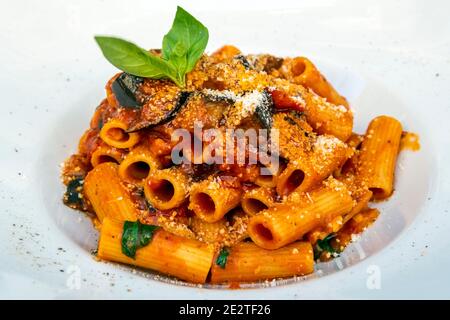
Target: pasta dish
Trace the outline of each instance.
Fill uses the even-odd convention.
[[[132,265],[173,276],[191,283],[233,284],[312,274],[316,261],[326,261],[338,256],[353,239],[377,219],[379,211],[370,207],[370,202],[388,199],[394,191],[394,173],[401,140],[404,134],[400,121],[382,114],[370,122],[365,133],[353,133],[353,113],[347,100],[338,93],[307,57],[282,57],[266,54],[244,54],[234,46],[226,45],[209,55],[204,53],[208,37],[207,29],[182,8],[178,8],[172,30],[164,37],[162,49],[145,50],[116,37],[95,37],[108,61],[121,70],[106,83],[106,96],[95,110],[88,128],[80,139],[77,153],[67,159],[62,170],[62,180],[67,187],[64,204],[89,214],[100,234],[97,253],[99,259]]]

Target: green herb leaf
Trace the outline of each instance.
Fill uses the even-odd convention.
[[[156,56],[151,54],[145,50],[130,42],[116,37],[100,36],[96,36],[95,39],[102,51],[106,59],[112,64],[118,68],[128,73],[138,76],[158,79],[168,75],[169,74],[174,74],[175,72],[168,62]]]
[[[157,226],[151,225],[141,224],[139,239],[139,247],[143,247],[147,245],[151,240],[153,236],[155,231],[159,229],[159,227]]]
[[[171,61],[178,66],[178,71],[182,73],[190,72],[201,57],[207,45],[209,37],[208,29],[203,24],[182,8],[178,6],[175,18],[171,30],[163,37],[162,54],[164,59]]]
[[[331,245],[330,241],[337,236],[336,235],[335,233],[331,233],[324,238],[325,239],[319,240],[318,240],[314,248],[314,260],[315,260],[319,259],[323,252],[336,253],[340,253],[340,251],[336,249]]]
[[[141,248],[149,244],[153,236],[155,231],[159,229],[158,226],[142,224],[138,221],[125,221],[123,226],[122,239],[122,253],[131,258],[135,258],[136,253],[137,249]]]
[[[336,237],[336,235],[335,233],[331,233],[323,239],[317,241],[317,245],[324,251],[326,251],[330,253],[338,253],[332,246],[330,243],[331,240]]]
[[[139,231],[139,227],[138,222],[126,221],[125,221],[123,226],[122,241],[122,252],[129,257],[130,257],[134,258],[136,253],[138,243]]]
[[[216,260],[216,264],[223,269],[225,268],[227,261],[228,257],[230,253],[228,249],[224,247],[225,248],[222,248]]]
[[[107,60],[116,67],[130,74],[142,77],[155,79],[168,78],[175,82],[179,87],[184,87],[185,83],[185,75],[193,69],[205,50],[209,37],[207,28],[191,15],[180,7],[177,7],[176,15],[171,29],[164,37],[162,47],[162,57],[152,54],[147,51],[128,41],[116,37],[100,36],[96,36],[95,39]]]

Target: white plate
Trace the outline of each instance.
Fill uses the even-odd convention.
[[[261,1],[252,4],[229,0],[226,4],[192,1],[184,6],[209,27],[210,35],[209,52],[226,43],[235,44],[245,52],[268,52],[280,55],[306,55],[316,62],[333,84],[349,99],[355,111],[355,129],[362,133],[372,117],[382,114],[393,115],[401,120],[406,129],[420,134],[422,147],[419,153],[403,152],[399,160],[395,194],[389,201],[379,204],[382,218],[336,261],[317,266],[319,273],[299,281],[286,280],[275,287],[235,290],[190,287],[155,280],[150,276],[119,265],[96,262],[90,252],[96,245],[96,235],[88,218],[61,205],[62,186],[59,180],[59,164],[72,153],[96,106],[104,95],[104,84],[115,71],[102,56],[93,39],[93,34],[112,34],[128,38],[146,47],[159,47],[163,34],[168,30],[175,11],[175,2],[165,1],[163,6],[141,0],[125,5],[123,1],[44,2],[18,1],[4,6],[0,14],[1,66],[0,80],[1,98],[0,235],[0,298],[176,298],[221,299],[308,298],[450,298],[449,212],[450,170],[446,162],[450,160],[448,120],[450,116],[450,22],[447,16],[450,6],[446,1],[407,1],[394,2],[328,1],[301,2]]]

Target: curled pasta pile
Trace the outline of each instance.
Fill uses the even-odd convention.
[[[313,272],[316,259],[327,260],[339,254],[351,240],[353,235],[361,232],[377,219],[378,211],[368,207],[369,201],[387,199],[393,193],[394,173],[402,132],[402,125],[393,117],[379,116],[371,121],[365,134],[353,133],[353,115],[345,98],[341,96],[306,57],[281,58],[270,55],[244,55],[234,46],[225,46],[212,54],[203,56],[186,79],[186,87],[180,88],[168,80],[145,79],[122,73],[116,75],[106,84],[106,97],[96,109],[88,129],[80,139],[78,151],[65,162],[62,177],[68,188],[63,200],[67,205],[91,213],[100,232],[98,258],[152,269],[194,283],[224,283],[247,282],[308,274]],[[279,158],[278,166],[264,163],[258,158],[256,163],[213,163],[207,146],[216,145],[215,157],[228,147],[227,129],[268,129],[271,148],[268,153]],[[148,243],[137,249],[135,256],[126,255],[123,250],[124,221],[138,221],[142,224],[159,226]],[[179,128],[192,134],[189,139],[203,147],[201,154],[184,148],[181,157],[189,162],[174,163],[173,153],[181,139],[173,138]],[[216,129],[225,134],[224,138],[205,141],[203,136],[196,134],[196,123],[201,123],[203,129]],[[256,151],[249,147],[242,151],[246,160]]]

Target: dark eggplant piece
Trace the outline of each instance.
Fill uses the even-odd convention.
[[[163,103],[156,103],[148,102],[143,106],[139,120],[129,126],[127,132],[131,132],[139,130],[144,128],[148,128],[163,124],[168,122],[172,120],[183,107],[186,103],[191,93],[185,91],[181,91],[177,96],[174,102],[167,101]],[[166,107],[166,111],[165,109],[161,107]]]
[[[262,98],[260,103],[256,106],[255,113],[256,117],[265,129],[270,129],[272,126],[272,116],[274,104],[273,105],[272,95],[265,89],[262,93]],[[235,96],[226,92],[222,91],[212,92],[207,91],[202,93],[206,99],[213,101],[223,101],[231,104],[235,103],[238,99],[243,97]]]
[[[181,164],[183,171],[190,177],[191,177],[193,182],[196,182],[201,181],[214,174],[216,174],[219,172],[219,168],[214,164],[208,164],[204,163],[200,164],[195,164],[190,162],[186,162]]]
[[[274,106],[271,94],[267,91],[265,90],[262,92],[263,98],[261,101],[257,106],[255,110],[255,114],[257,118],[263,127],[264,128],[268,129],[272,128],[273,122],[272,116],[273,110],[273,106]]]
[[[80,210],[85,210],[86,206],[83,200],[83,189],[84,177],[74,176],[70,182],[68,183],[66,191],[63,197],[64,204],[72,208]]]
[[[252,69],[254,68],[244,55],[240,54],[238,55],[237,55],[233,58],[241,62],[242,64],[247,70]]]
[[[269,73],[273,70],[275,69],[276,70],[280,68],[282,65],[284,60],[285,59],[274,56],[268,55],[265,57],[265,61],[263,71]]]
[[[139,98],[139,89],[140,85],[144,82],[143,78],[126,73],[123,73],[112,83],[111,88],[120,106],[126,108],[139,108],[143,105]]]
[[[260,72],[265,72],[269,74],[274,70],[278,70],[282,65],[284,61],[284,59],[282,58],[266,54],[261,54],[257,55],[246,55],[245,58],[249,63],[249,64],[253,70]]]
[[[221,91],[215,90],[217,91],[209,90],[204,91],[202,92],[202,96],[207,100],[214,102],[226,102],[232,104],[234,104],[236,101],[237,96],[236,96],[227,92]]]

